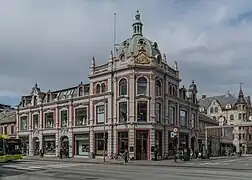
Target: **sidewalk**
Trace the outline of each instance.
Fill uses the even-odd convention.
[[[131,165],[142,166],[184,166],[191,166],[191,163],[199,162],[204,161],[216,160],[221,159],[226,159],[227,157],[228,156],[225,156],[221,157],[213,157],[210,159],[193,159],[190,161],[183,161],[179,160],[176,162],[173,161],[175,160],[169,160],[155,161],[141,160],[137,160],[129,161],[130,166]],[[103,159],[97,159],[81,158],[77,158],[61,159],[54,157],[46,157],[42,158],[35,156],[27,156],[23,158],[23,160],[34,161],[38,160],[43,161],[52,161],[63,162],[82,163],[102,164],[104,164]],[[123,164],[123,161],[116,160],[110,159],[106,159],[106,164]]]

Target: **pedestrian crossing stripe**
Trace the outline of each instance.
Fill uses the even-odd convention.
[[[8,168],[20,170],[32,170],[30,171],[34,170],[45,169],[51,168],[58,169],[63,168],[76,166],[83,165],[91,165],[93,164],[77,163],[66,163],[68,164],[62,163],[64,164],[53,164],[49,165],[35,166],[25,166],[25,164],[14,165],[10,164],[3,165],[0,167],[7,168]]]

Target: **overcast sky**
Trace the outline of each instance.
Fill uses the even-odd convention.
[[[228,90],[236,94],[239,89],[239,83],[243,83],[245,93],[250,95],[252,88],[251,80],[252,56],[252,0],[126,0],[39,0],[0,0],[0,103],[14,104],[19,102],[20,96],[30,93],[32,87],[37,82],[42,90],[46,91],[69,87],[84,82],[89,82],[87,77],[92,57],[96,56],[97,64],[107,61],[113,45],[113,13],[117,12],[117,43],[121,42],[132,35],[132,24],[135,12],[139,9],[144,27],[144,36],[158,43],[162,54],[166,54],[169,65],[174,63],[175,59],[178,63],[183,84],[187,87],[193,78],[197,84],[200,93],[211,95],[225,94]]]

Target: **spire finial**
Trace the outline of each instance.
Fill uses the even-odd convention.
[[[95,67],[95,56],[94,58],[93,56],[92,61],[91,67]]]
[[[175,63],[175,70],[178,71],[178,64],[176,60]]]
[[[39,87],[38,86],[37,82],[36,84],[35,82],[35,88]]]
[[[242,85],[244,84],[240,83],[240,90],[242,90]]]
[[[140,19],[140,13],[138,9],[135,16],[135,21],[132,26],[133,26],[133,37],[134,35],[138,35],[142,36],[142,29],[143,25]]]

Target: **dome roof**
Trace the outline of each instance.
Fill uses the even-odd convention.
[[[161,54],[158,48],[158,44],[149,40],[143,36],[142,31],[143,24],[142,23],[140,20],[140,14],[138,10],[137,13],[135,16],[135,21],[132,26],[133,28],[133,34],[131,38],[129,38],[121,43],[117,51],[117,56],[119,59],[126,58],[133,56],[137,56],[138,54],[142,52],[150,58],[154,58],[152,57],[159,58],[160,58],[161,61]]]

